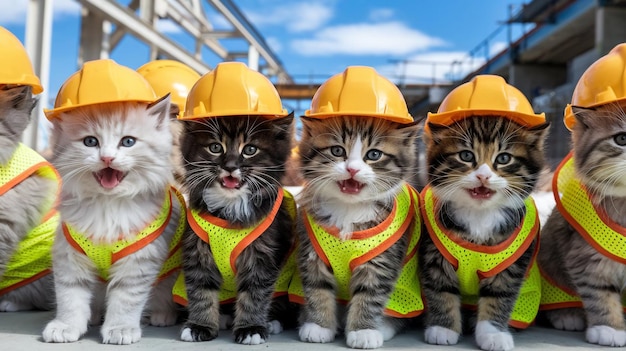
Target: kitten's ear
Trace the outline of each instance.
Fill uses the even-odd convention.
[[[293,124],[294,116],[293,112],[286,116],[276,119],[270,121],[273,130],[275,134],[275,138],[278,140],[289,140],[289,139],[293,132]]]
[[[179,104],[171,103],[170,106],[170,119],[173,120],[177,120],[177,117],[180,112],[180,107],[177,105]]]
[[[531,139],[530,142],[531,143],[539,146],[539,148],[542,148],[545,141],[548,135],[550,127],[550,122],[546,122],[542,124],[537,126],[532,127],[528,129],[532,136],[534,136],[534,139]]]
[[[421,120],[420,120],[407,124],[398,124],[397,130],[401,132],[403,137],[408,139],[412,139],[416,138],[418,134],[422,127],[421,124]]]
[[[577,122],[576,125],[580,125],[583,129],[587,129],[593,126],[594,119],[594,115],[595,109],[576,106],[572,106],[572,112]]]
[[[319,119],[302,116],[300,116],[300,120],[303,126],[302,131],[304,132],[302,133],[307,133],[311,130],[315,129],[316,127],[317,126],[323,123],[323,121]]]
[[[37,98],[32,95],[32,86],[21,86],[7,90],[6,90],[8,98],[11,102],[12,107],[18,110],[24,111],[26,113],[30,115],[37,103]]]
[[[158,129],[169,126],[170,110],[170,104],[171,106],[170,97],[169,93],[152,103],[147,106],[147,110],[150,115],[155,115],[157,119],[156,125]]]
[[[425,139],[425,140],[429,140],[433,142],[438,143],[442,141],[441,134],[443,131],[448,129],[449,127],[445,125],[436,124],[431,122],[426,122],[428,126],[430,133],[424,133]]]

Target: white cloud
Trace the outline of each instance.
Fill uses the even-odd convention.
[[[167,19],[159,19],[156,24],[156,27],[159,32],[164,33],[178,33],[182,32],[182,27],[180,26],[176,23],[171,20]]]
[[[293,40],[291,44],[292,48],[301,54],[312,56],[319,56],[335,54],[358,55],[405,55],[417,51],[444,45],[444,41],[438,38],[429,36],[400,22],[371,23],[365,23],[327,27],[317,32],[314,38]]]
[[[271,9],[265,8],[257,12],[249,9],[244,9],[244,12],[249,20],[256,26],[270,25],[277,26],[285,26],[289,32],[303,32],[315,30],[326,24],[333,15],[332,9],[324,4],[311,2],[299,2],[301,3],[282,4]]]
[[[24,0],[17,1],[13,1],[10,6],[4,6],[0,12],[0,24],[17,24],[26,23],[28,1]],[[55,0],[53,3],[53,16],[72,15],[79,15],[81,7],[76,0]]]
[[[369,19],[373,21],[378,21],[387,20],[393,17],[394,13],[394,10],[389,8],[377,8],[379,9],[374,9],[370,11],[369,15]]]

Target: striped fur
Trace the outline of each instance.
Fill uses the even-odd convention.
[[[227,220],[232,226],[248,227],[257,223],[269,213],[281,188],[279,181],[284,173],[285,162],[291,151],[292,116],[272,121],[259,117],[238,116],[213,118],[195,121],[185,121],[181,145],[186,169],[185,184],[189,192],[189,206],[193,209]],[[286,325],[295,323],[294,311],[286,306],[286,300],[278,298],[272,300],[273,291],[280,270],[293,243],[293,221],[284,205],[272,225],[243,251],[236,262],[237,272],[237,297],[234,306],[219,305],[218,293],[223,280],[214,260],[210,245],[202,241],[188,226],[183,239],[183,266],[187,285],[189,315],[181,336],[184,340],[193,341],[211,340],[217,336],[221,318],[229,324],[234,310],[232,328],[236,342],[246,344],[264,343],[270,332],[280,332],[267,329],[270,320],[277,320]],[[223,178],[228,176],[237,178],[241,185],[238,189],[227,189],[222,186]]]
[[[376,118],[358,117],[335,117],[321,120],[303,118],[303,136],[300,145],[301,170],[306,183],[299,199],[300,207],[312,216],[316,222],[326,227],[337,227],[342,237],[348,239],[353,232],[374,227],[389,215],[395,195],[400,191],[402,184],[415,173],[416,152],[413,148],[418,130],[417,124],[401,125]],[[306,302],[300,317],[300,340],[311,342],[328,342],[334,339],[338,329],[344,327],[348,346],[355,348],[376,348],[392,337],[402,325],[402,320],[383,317],[383,310],[397,278],[408,244],[406,235],[382,254],[359,266],[353,271],[350,283],[351,299],[348,303],[344,323],[340,322],[335,293],[336,281],[331,271],[317,254],[306,232],[302,216],[298,216],[298,236],[299,240],[298,261]],[[349,169],[356,173],[353,178],[364,185],[358,194],[347,194],[341,191],[341,181],[351,178]],[[374,160],[378,156],[377,151],[382,152],[381,158]]]
[[[592,343],[613,346],[626,346],[626,327],[622,308],[621,295],[624,291],[626,279],[626,266],[604,256],[590,246],[564,218],[556,208],[542,230],[541,248],[539,254],[539,264],[543,271],[558,283],[576,291],[583,301],[584,310],[570,309],[547,311],[546,315],[553,326],[559,329],[574,330],[587,329],[587,340]],[[618,105],[610,105],[592,109],[575,108],[576,124],[572,132],[572,140],[575,163],[579,179],[596,200],[596,205],[604,210],[612,220],[622,226],[626,226],[626,218],[623,214],[626,210],[626,146],[622,140],[626,140],[626,111]]]
[[[520,223],[525,213],[524,201],[534,189],[541,170],[544,166],[543,145],[548,123],[532,129],[525,128],[503,117],[473,116],[447,126],[429,124],[430,133],[426,133],[425,138],[429,181],[434,195],[439,201],[436,211],[443,226],[463,240],[480,245],[494,246],[508,239]],[[423,235],[419,253],[422,287],[427,307],[425,340],[432,344],[456,344],[462,331],[474,330],[479,347],[489,349],[486,335],[491,335],[496,350],[512,348],[514,342],[508,331],[508,322],[526,271],[537,243],[532,244],[520,258],[508,268],[495,276],[480,280],[478,310],[476,314],[464,320],[461,308],[461,295],[458,278],[452,265],[442,255],[428,235]],[[473,193],[491,190],[489,197],[483,198]]]

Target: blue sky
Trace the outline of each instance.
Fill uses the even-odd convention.
[[[507,43],[508,31],[502,24],[508,16],[510,5],[515,10],[520,8],[521,0],[442,0],[438,1],[412,0],[236,0],[236,3],[274,50],[290,74],[299,82],[320,82],[352,65],[366,65],[374,67],[382,74],[397,82],[409,82],[440,81],[452,78],[462,78],[463,74],[482,64],[487,56],[500,51]],[[72,0],[54,0],[54,17],[50,84],[48,88],[49,100],[53,100],[60,86],[77,68],[80,15],[78,3]],[[136,69],[148,60],[148,48],[128,34],[111,55],[117,62]],[[0,12],[0,24],[24,40],[27,1],[19,0],[8,6],[6,0]],[[184,33],[179,33],[166,21],[159,26],[168,36],[183,43],[187,40]],[[228,29],[228,23],[217,14],[209,14],[216,28]],[[212,67],[220,60],[207,52],[204,60]],[[511,25],[513,39],[517,38],[524,28],[519,25]],[[499,32],[484,45],[479,45],[499,28]],[[286,104],[289,109],[303,109],[307,107]],[[464,63],[453,68],[451,62],[456,60]],[[467,54],[472,50],[477,52],[472,58]],[[118,0],[125,5],[129,0]],[[242,43],[233,43],[233,48]]]

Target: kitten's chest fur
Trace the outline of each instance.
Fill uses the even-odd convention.
[[[96,243],[106,244],[115,242],[121,239],[131,239],[155,219],[163,205],[165,192],[158,194],[145,194],[130,198],[124,197],[109,198],[105,197],[95,197],[84,199],[64,199],[60,206],[63,221],[72,225],[78,232],[82,233]]]
[[[462,239],[480,245],[496,245],[506,240],[515,230],[520,225],[523,218],[523,209],[502,209],[498,210],[473,208],[460,206],[456,207],[449,203],[448,206],[443,206],[440,215],[440,219],[444,226],[453,232]]]

